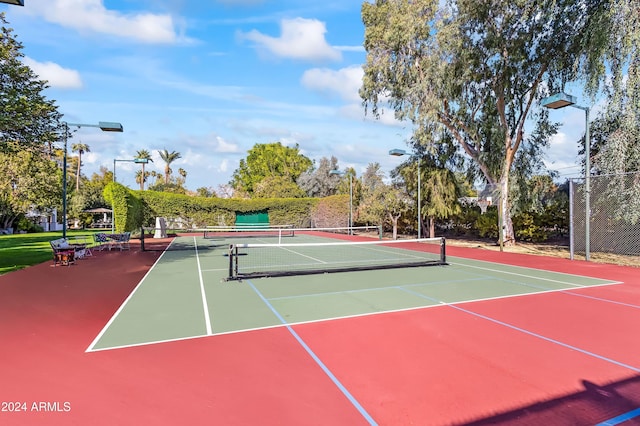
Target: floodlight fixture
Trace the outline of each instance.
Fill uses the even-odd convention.
[[[64,146],[63,169],[63,227],[62,231],[63,238],[66,238],[67,228],[67,151],[69,127],[92,127],[99,128],[103,131],[118,132],[123,132],[123,127],[121,123],[113,122],[100,122],[97,124],[73,123],[63,121],[64,129]],[[22,3],[25,3],[21,0],[16,0],[17,3],[12,4]],[[0,0],[0,2],[6,2],[8,1]]]
[[[576,104],[576,97],[565,93],[557,93],[542,100],[541,104],[546,108],[555,109],[559,109]]]
[[[393,149],[389,151],[389,155],[395,156],[399,156],[408,155],[408,154],[405,150],[399,149]]]
[[[585,192],[584,190],[585,198],[585,260],[590,261],[590,171],[591,167],[590,160],[590,135],[589,116],[590,108],[576,104],[577,99],[573,96],[565,93],[558,93],[541,100],[541,105],[551,109],[558,109],[570,106],[585,111]],[[571,229],[570,241],[570,256],[573,260],[573,229]]]

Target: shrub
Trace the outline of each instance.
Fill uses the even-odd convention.
[[[513,217],[514,232],[517,240],[532,242],[540,242],[548,240],[548,235],[544,228],[541,225],[541,215],[524,212]]]
[[[479,215],[476,220],[474,225],[477,230],[479,236],[483,238],[487,238],[496,239],[499,237],[498,228],[498,210],[496,206],[488,206],[486,213]]]

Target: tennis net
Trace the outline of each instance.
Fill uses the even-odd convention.
[[[207,238],[227,239],[240,237],[245,238],[276,237],[291,237],[295,236],[295,230],[292,225],[268,226],[263,226],[258,225],[254,226],[210,226],[203,229],[203,237]]]
[[[446,265],[446,246],[444,238],[421,238],[423,239],[354,241],[306,243],[258,244],[230,244],[228,253],[229,261],[228,280],[282,276],[317,274],[325,273],[441,265]]]
[[[279,244],[293,241],[300,242],[337,241],[362,237],[382,238],[382,230],[380,226],[337,227],[329,228],[296,228],[291,225],[270,226],[210,226],[203,228],[166,229],[154,228],[141,228],[141,247],[143,251],[161,251],[194,250],[196,246],[200,249],[215,249],[222,248],[226,250],[230,244],[235,244],[255,242],[273,244]],[[164,235],[171,241],[161,238]]]

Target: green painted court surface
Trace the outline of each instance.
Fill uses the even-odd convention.
[[[182,249],[164,253],[92,343],[88,350],[102,350],[243,331],[307,322],[420,308],[455,303],[611,284],[611,281],[452,257],[447,257],[448,265],[410,268],[251,279],[240,281],[225,281],[229,270],[228,242],[197,237],[180,237],[171,245]],[[317,237],[297,236],[284,242],[318,241]],[[335,252],[327,252],[328,257],[335,257]],[[251,239],[252,243],[270,241]]]

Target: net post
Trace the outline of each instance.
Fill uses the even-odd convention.
[[[228,278],[229,280],[233,278],[233,269],[234,271],[233,264],[233,253],[234,245],[230,243],[228,253],[229,261]]]
[[[378,227],[379,240],[382,240],[383,238],[383,227],[384,226],[380,225]]]
[[[441,237],[440,252],[440,259],[442,263],[442,264],[446,264],[446,247],[445,238],[443,237]]]
[[[141,231],[140,237],[141,251],[144,252],[145,250],[145,243],[144,232],[144,228],[142,225],[140,229]]]

